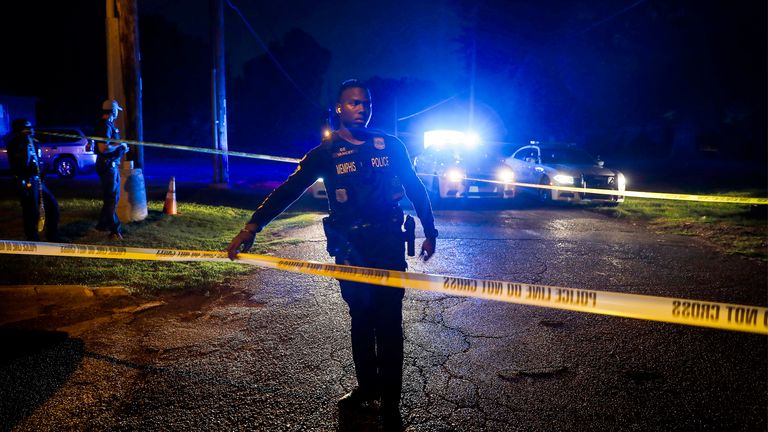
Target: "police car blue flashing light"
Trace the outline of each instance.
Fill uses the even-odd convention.
[[[503,155],[492,145],[482,145],[480,137],[476,132],[451,130],[431,130],[424,133],[424,151],[414,158],[414,168],[427,189],[433,202],[443,199],[480,198],[497,198],[508,199],[515,197],[515,176],[513,170],[503,162]]]
[[[426,149],[432,147],[438,149],[449,147],[458,147],[475,148],[480,142],[480,136],[474,132],[465,132],[454,130],[432,130],[424,132],[424,148]]]

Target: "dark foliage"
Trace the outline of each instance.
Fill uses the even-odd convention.
[[[234,150],[298,157],[320,142],[322,120],[326,116],[328,105],[322,102],[323,80],[331,59],[331,52],[318,44],[310,35],[299,29],[292,29],[280,41],[269,44],[270,51],[285,73],[281,71],[266,53],[250,60],[244,65],[242,78],[232,79],[228,90],[231,103],[229,113],[229,125],[230,147]]]
[[[575,141],[596,152],[636,157],[698,156],[713,155],[720,158],[765,158],[766,118],[766,4],[761,2],[689,1],[684,2],[660,0],[630,2],[623,5],[608,1],[585,2],[537,2],[488,0],[481,3],[466,1],[458,2],[466,19],[462,42],[469,75],[474,49],[476,56],[476,90],[478,99],[493,104],[508,122],[509,139],[522,142],[528,139]]]

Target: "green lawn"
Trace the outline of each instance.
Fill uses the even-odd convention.
[[[702,237],[726,253],[738,254],[768,261],[768,221],[765,206],[648,199],[627,197],[624,203],[616,207],[608,208],[598,207],[597,210],[617,217],[646,221],[651,228],[661,232]],[[764,191],[722,193],[718,195],[741,196],[764,196]]]
[[[125,286],[135,292],[171,291],[191,288],[205,290],[220,284],[230,277],[253,270],[252,266],[232,263],[140,261],[65,257],[43,257],[3,255],[0,259],[0,284],[81,284],[89,286]],[[118,242],[123,246],[154,248],[222,251],[250,217],[252,210],[194,204],[178,204],[179,215],[171,216],[161,213],[163,202],[148,202],[149,214],[145,221],[124,225],[125,240]],[[62,219],[60,225],[61,236],[69,243],[86,244],[114,244],[107,241],[107,234],[94,229],[101,204],[101,200],[73,199],[61,199],[60,206]],[[304,226],[315,222],[319,216],[312,214],[286,215],[276,220],[265,230],[265,235],[258,235],[252,253],[263,253],[284,242],[295,241],[278,234],[286,228]],[[8,240],[24,240],[21,219],[18,201],[0,201],[0,238]]]

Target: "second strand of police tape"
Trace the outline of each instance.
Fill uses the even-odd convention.
[[[625,191],[565,186],[523,183],[511,181],[503,181],[475,178],[466,178],[467,181],[482,182],[522,187],[591,194],[657,199],[720,203],[730,203],[752,205],[768,205],[768,198],[746,197],[735,196],[678,194],[657,192]],[[179,145],[161,143],[120,139],[109,139],[101,137],[94,137],[88,136],[87,139],[96,141],[121,142],[128,144],[195,152],[210,154],[217,154],[231,156],[291,163],[300,163],[299,159],[284,157],[233,151],[227,151]],[[69,138],[82,138],[82,136],[51,132],[36,132],[40,134]],[[436,174],[419,174],[421,175],[436,176]]]
[[[513,282],[476,279],[435,275],[294,260],[262,255],[240,253],[236,261],[263,267],[399,288],[407,288],[489,300],[647,320],[761,334],[768,335],[768,308],[726,303],[580,289]],[[0,254],[39,255],[66,257],[174,261],[230,261],[224,252],[157,249],[0,240]]]

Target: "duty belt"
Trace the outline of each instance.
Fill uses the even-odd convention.
[[[400,210],[399,215],[393,215],[389,218],[375,221],[364,221],[358,220],[350,222],[343,222],[330,216],[323,218],[323,226],[327,241],[327,251],[332,256],[337,256],[347,245],[350,240],[356,237],[366,235],[376,231],[381,232],[387,235],[398,235],[402,236],[402,241],[407,242],[408,256],[414,256],[415,252],[414,248],[415,238],[415,223],[412,217],[409,215],[405,217],[405,223],[403,223],[403,214]]]

